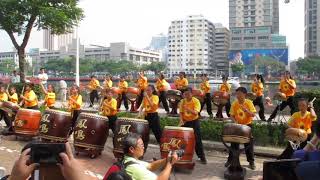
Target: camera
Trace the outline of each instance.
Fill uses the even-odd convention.
[[[61,152],[65,152],[66,151],[65,144],[63,143],[32,143],[31,146],[31,162],[35,163],[46,164],[51,164],[62,163],[62,161],[59,155]]]
[[[175,151],[177,155],[180,159],[184,154],[185,153],[184,149],[181,149],[177,150],[173,150],[169,151],[169,154],[173,154]]]

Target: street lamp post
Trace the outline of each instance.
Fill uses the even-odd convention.
[[[78,87],[80,84],[79,68],[79,38],[78,25],[76,28],[76,42],[77,40],[76,45],[76,77],[75,82]]]

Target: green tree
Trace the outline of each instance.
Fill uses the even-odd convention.
[[[167,65],[163,62],[150,62],[152,63],[148,65],[144,65],[140,68],[143,70],[148,70],[154,72],[155,74],[159,74],[158,73],[165,70],[166,66]]]
[[[0,0],[0,29],[3,29],[9,36],[14,46],[18,52],[19,60],[19,65],[21,80],[24,81],[26,72],[25,65],[25,49],[28,43],[31,34],[32,28],[37,28],[37,30],[44,29],[49,29],[55,34],[61,34],[65,33],[69,31],[76,25],[80,22],[84,16],[81,8],[77,7],[78,0]],[[19,45],[17,40],[17,36],[23,36],[21,45]]]
[[[308,75],[314,75],[318,76],[320,75],[319,71],[320,67],[320,57],[307,57],[309,58],[302,59],[302,58],[297,61],[297,72],[301,74]]]
[[[7,59],[2,61],[1,60],[0,67],[0,72],[7,74],[11,73],[15,68],[16,64],[15,66],[15,63],[13,59]]]
[[[267,69],[270,69],[270,73],[277,73],[285,70],[285,65],[284,63],[274,59],[272,57],[266,56],[261,56],[259,57],[258,57],[253,61],[251,65],[254,66],[258,66],[260,70],[261,69],[264,69],[262,70],[267,71]]]
[[[237,63],[239,64],[232,64],[231,67],[233,73],[240,73],[244,71],[245,66],[243,64]]]

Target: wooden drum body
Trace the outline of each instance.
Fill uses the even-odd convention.
[[[41,112],[38,110],[25,109],[21,108],[22,109],[19,109],[16,115],[14,123],[14,132],[19,135],[34,136],[38,135],[39,130],[39,126],[41,118]]]
[[[170,102],[170,100],[173,100],[180,101],[182,99],[182,95],[181,91],[172,89],[171,89],[169,90],[168,90],[166,95]]]
[[[116,87],[112,87],[111,89],[113,93],[113,97],[115,98],[119,98],[117,97],[122,94],[120,93],[122,92],[120,88]]]
[[[17,113],[20,108],[21,107],[17,104],[13,103],[9,101],[5,101],[7,102],[2,102],[2,106],[1,109],[11,115],[13,115]]]
[[[257,97],[255,93],[249,92],[248,94],[247,92],[246,98],[252,101],[254,101]]]
[[[299,145],[302,141],[303,142],[307,140],[307,136],[308,136],[306,131],[302,129],[296,128],[289,128],[285,131],[285,135],[286,139],[292,142],[299,143]]]
[[[86,113],[80,113],[79,117],[78,117],[74,131],[74,146],[77,153],[76,154],[80,152],[84,152],[89,154],[91,158],[95,158],[96,156],[100,155],[103,149],[109,133],[109,126],[108,119],[107,117],[94,114]]]
[[[149,125],[148,121],[141,119],[129,118],[119,117],[116,122],[115,125],[115,132],[113,142],[113,148],[114,146],[113,152],[115,157],[118,158],[122,158],[123,154],[123,141],[127,135],[131,132],[132,133],[136,133],[140,135],[144,143],[145,151],[146,151],[148,146],[149,140]]]
[[[71,122],[72,120],[71,113],[62,111],[54,110],[49,110],[51,109],[47,110],[46,110],[42,116],[40,123],[39,132],[40,137],[45,141],[58,142],[67,142],[67,140],[69,136],[69,132],[71,128]]]
[[[198,89],[193,89],[192,92],[193,96],[197,98],[200,102],[203,102],[204,100],[205,94],[203,93],[204,92]]]
[[[252,136],[251,133],[251,129],[249,126],[245,125],[238,124],[234,123],[229,123],[225,124],[223,129],[222,136],[223,141],[227,143],[237,143],[242,144],[249,143]]]
[[[184,150],[184,154],[181,158],[175,165],[177,167],[189,169],[193,169],[195,164],[192,160],[193,158],[195,143],[195,139],[194,132],[192,128],[166,126],[164,129],[162,138],[161,139],[161,145],[160,149],[161,153],[161,158],[166,158],[171,150],[178,150],[182,149]]]
[[[230,98],[230,94],[229,94],[226,92],[220,92],[216,91],[218,92],[214,92],[212,96],[212,100],[214,104],[219,105],[226,105],[228,102]]]
[[[284,93],[278,92],[274,95],[273,99],[275,100],[282,101],[286,101],[287,99],[286,95]]]

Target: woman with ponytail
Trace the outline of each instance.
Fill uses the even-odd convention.
[[[256,98],[253,102],[254,106],[258,106],[259,108],[259,116],[262,121],[266,121],[264,113],[265,110],[263,101],[264,87],[264,79],[262,75],[256,74],[254,77],[254,81],[251,86],[252,92],[255,93],[256,97]]]

